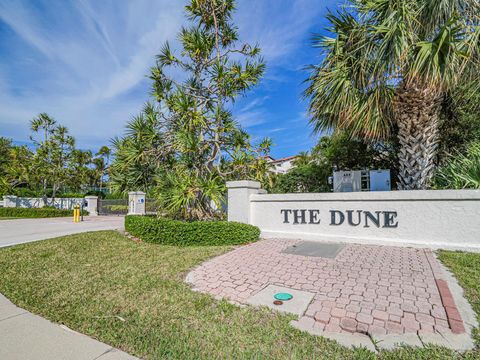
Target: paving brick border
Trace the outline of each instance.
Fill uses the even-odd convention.
[[[451,331],[455,334],[460,334],[465,333],[465,329],[462,318],[456,304],[452,294],[449,288],[448,283],[445,279],[445,271],[441,267],[439,261],[436,259],[431,251],[425,251],[427,259],[429,262],[433,272],[438,290],[444,307],[446,312],[447,318]]]
[[[444,279],[436,279],[436,283],[442,300],[443,305],[446,311],[448,321],[452,332],[456,334],[460,334],[465,332],[465,328],[461,317],[447,283]]]

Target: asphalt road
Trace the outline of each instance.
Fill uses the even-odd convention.
[[[124,223],[124,218],[120,216],[98,216],[96,217],[85,217],[83,222],[78,223],[74,223],[71,217],[67,218],[52,218],[32,219],[0,220],[0,248],[25,243],[41,240],[78,233],[103,230],[112,230],[123,229]]]

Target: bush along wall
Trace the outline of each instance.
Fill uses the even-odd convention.
[[[196,245],[203,246],[226,245],[237,245],[249,243],[258,240],[260,233],[259,228],[251,225],[234,222],[218,221],[197,221],[189,222],[146,216],[136,216],[133,215],[125,217],[125,229],[132,235],[141,239],[146,242],[155,243],[166,245],[177,245],[181,246]]]
[[[41,218],[62,217],[66,217],[73,216],[73,210],[64,210],[52,208],[10,208],[0,208],[0,217],[7,217],[30,218]],[[82,215],[88,215],[88,212],[84,210]]]

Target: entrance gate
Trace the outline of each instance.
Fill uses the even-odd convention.
[[[128,199],[98,199],[98,214],[101,215],[118,215],[116,216],[125,215],[128,213]]]
[[[145,202],[145,210],[147,215],[156,215],[158,212],[160,208],[160,206],[158,200],[149,198],[147,198]]]

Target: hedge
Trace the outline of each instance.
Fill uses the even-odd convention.
[[[73,216],[73,210],[65,210],[50,208],[10,208],[0,207],[0,217],[7,217],[30,218],[43,218],[60,217],[64,217]],[[88,212],[84,210],[83,214],[87,216]]]
[[[139,216],[131,215],[125,217],[125,230],[132,235],[141,239],[146,242],[155,243],[166,245],[177,245],[181,246],[196,245],[206,246],[223,245],[240,245],[258,240],[261,231],[256,227],[251,225],[233,222],[219,221],[195,221],[191,222],[174,220],[154,217],[150,216]]]

